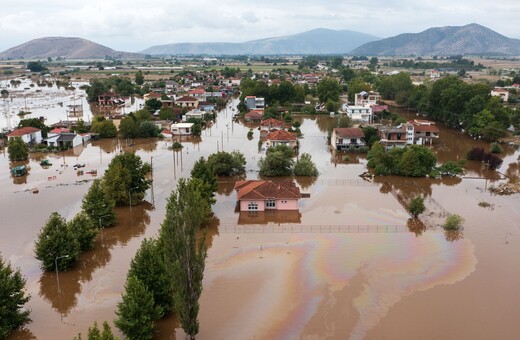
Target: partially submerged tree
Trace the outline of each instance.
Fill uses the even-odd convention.
[[[311,155],[307,153],[303,153],[297,161],[294,166],[294,175],[299,176],[318,176],[318,172],[317,168],[315,164],[312,160]]]
[[[23,141],[21,137],[14,137],[16,138],[11,138],[8,143],[8,150],[9,160],[12,161],[23,161],[28,159],[29,153],[29,148],[27,144]]]
[[[117,318],[114,322],[117,327],[126,335],[128,339],[134,339],[138,340],[151,339],[153,335],[154,321],[161,317],[161,309],[155,305],[153,295],[140,280],[133,276],[128,276],[125,288],[125,292],[122,296],[122,301],[117,305],[118,309],[116,312]]]
[[[163,249],[157,240],[151,239],[144,239],[130,264],[130,269],[128,273],[128,277],[133,276],[137,278],[153,295],[155,305],[161,308],[162,314],[167,314],[173,311],[173,302],[172,283],[170,279],[163,252]]]
[[[5,339],[13,331],[21,327],[30,321],[29,317],[30,311],[25,309],[24,306],[29,300],[31,297],[24,292],[26,280],[22,276],[19,270],[13,270],[10,264],[4,261],[0,254],[0,338]]]
[[[290,147],[283,145],[278,145],[275,147],[268,148],[266,157],[260,159],[258,163],[260,170],[260,175],[265,176],[271,177],[280,176],[287,176],[292,175],[294,162],[292,158],[293,156],[293,152]]]
[[[103,181],[103,189],[116,203],[116,205],[134,205],[140,202],[144,197],[145,192],[150,186],[150,181],[145,178],[150,170],[150,164],[142,162],[141,158],[133,153],[125,152],[114,157],[106,170]]]
[[[417,196],[412,199],[409,206],[409,211],[411,215],[415,218],[419,217],[417,216],[419,215],[425,211],[424,198],[420,196]]]
[[[44,226],[38,235],[35,245],[35,250],[36,258],[41,261],[41,268],[47,271],[51,271],[56,269],[59,271],[65,271],[71,268],[75,262],[80,252],[80,246],[73,231],[68,226],[65,220],[57,212],[53,212]]]
[[[93,182],[89,190],[82,200],[82,209],[97,227],[105,227],[114,225],[116,221],[113,209],[115,202],[103,189],[102,180],[96,178]]]
[[[165,219],[161,226],[160,237],[164,248],[166,261],[174,287],[173,291],[175,311],[178,313],[181,324],[186,334],[193,339],[199,330],[198,316],[199,308],[199,300],[202,290],[202,282],[207,254],[207,249],[204,233],[202,239],[198,237],[200,228],[210,211],[210,207],[202,198],[200,193],[193,189],[185,179],[179,179],[177,190],[173,191],[168,201]]]
[[[233,176],[241,174],[245,172],[245,168],[246,162],[244,155],[238,151],[234,151],[230,153],[223,151],[212,154],[209,156],[207,162],[215,176]]]
[[[80,212],[70,221],[68,223],[69,228],[71,229],[75,236],[78,242],[80,247],[80,251],[85,251],[93,249],[93,242],[97,234],[97,231],[94,225],[94,221],[92,221],[86,213]]]

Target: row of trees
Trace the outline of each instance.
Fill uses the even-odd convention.
[[[157,239],[145,239],[131,262],[122,300],[118,305],[116,325],[129,339],[151,339],[154,331],[154,322],[163,316],[172,313],[177,313],[182,327],[189,338],[194,338],[199,329],[198,316],[200,295],[202,291],[202,281],[207,253],[205,234],[201,229],[211,215],[211,205],[215,202],[214,195],[218,188],[217,176],[233,176],[242,174],[245,170],[246,160],[240,152],[219,152],[209,156],[207,161],[203,156],[195,163],[189,180],[180,179],[176,190],[172,192],[168,201],[165,218]]]
[[[269,177],[286,176],[294,175],[299,176],[318,176],[318,171],[312,159],[310,154],[304,153],[300,157],[295,163],[293,159],[294,155],[293,149],[285,145],[278,145],[274,147],[270,147],[267,151],[266,157],[261,158],[258,163],[260,170],[260,175]]]
[[[375,175],[397,175],[413,177],[423,177],[431,173],[436,164],[436,157],[430,149],[426,147],[418,145],[414,145],[403,148],[396,148],[386,151],[382,145],[376,142],[373,145],[367,156],[368,161],[367,166],[375,171]]]
[[[132,153],[123,153],[113,158],[102,179],[95,179],[82,201],[82,211],[75,216],[72,220],[68,222],[56,212],[52,213],[45,225],[40,232],[35,243],[35,250],[36,258],[41,261],[42,269],[50,271],[55,269],[61,271],[69,270],[77,260],[81,252],[92,249],[94,240],[97,234],[96,225],[100,228],[112,226],[116,223],[116,217],[113,208],[117,205],[134,205],[140,202],[144,197],[145,191],[150,187],[150,181],[145,178],[151,169],[149,164],[143,163],[140,157]]]

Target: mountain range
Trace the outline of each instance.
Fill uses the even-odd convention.
[[[363,33],[347,30],[335,30],[320,28],[297,34],[279,37],[275,37],[238,43],[179,43],[153,46],[142,51],[143,54],[158,55],[198,55],[202,54],[213,55],[238,55],[311,54],[344,54],[365,43],[372,41],[379,40],[380,38]]]
[[[69,37],[50,37],[35,39],[0,53],[0,59],[34,59],[62,57],[69,59],[103,59],[107,57],[126,59],[143,58],[146,54],[159,56],[164,55],[289,55],[332,54],[376,56],[406,56],[410,55],[423,56],[437,55],[441,56],[452,55],[520,55],[520,40],[509,38],[481,25],[471,24],[463,26],[451,26],[431,28],[419,33],[407,33],[384,39],[358,32],[346,30],[335,30],[320,28],[292,35],[255,40],[239,43],[179,43],[153,46],[138,53],[121,52],[85,39]]]

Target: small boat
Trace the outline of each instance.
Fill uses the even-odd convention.
[[[89,174],[95,176],[97,175],[97,170],[91,170],[86,172],[85,173],[85,174]]]
[[[25,165],[19,165],[21,166],[16,166],[11,169],[13,176],[18,177],[22,176],[26,174],[27,170]]]

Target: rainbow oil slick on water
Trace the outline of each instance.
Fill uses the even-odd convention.
[[[261,281],[260,288],[250,294],[255,296],[244,307],[244,314],[236,310],[234,323],[245,325],[248,333],[234,334],[239,336],[275,339],[290,339],[313,335],[317,336],[332,335],[342,338],[361,339],[384,317],[394,304],[409,295],[445,284],[453,284],[462,280],[474,271],[477,262],[474,253],[474,247],[470,241],[463,239],[456,242],[447,242],[441,232],[428,232],[419,237],[407,233],[389,234],[303,234],[286,236],[289,240],[285,242],[263,239],[266,235],[258,235],[260,247],[249,244],[231,250],[212,265],[219,275],[237,280],[248,275],[259,275],[256,280]],[[353,325],[343,334],[335,334],[341,327],[334,327],[330,330],[323,329],[320,334],[309,334],[305,329],[308,322],[316,315],[327,315],[336,304],[348,305],[356,314],[356,320],[349,320]],[[338,292],[352,289],[351,284],[355,280],[361,283],[352,293],[354,297],[345,301],[338,300]]]

